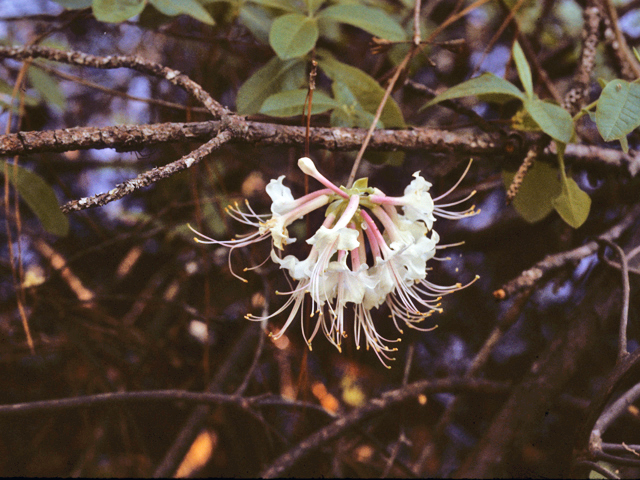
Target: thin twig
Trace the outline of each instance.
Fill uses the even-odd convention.
[[[120,91],[100,85],[80,77],[72,75],[42,63],[34,63],[32,66],[39,68],[58,77],[111,95],[129,100],[136,101],[171,109],[180,110],[187,110],[200,113],[208,113],[207,109],[203,107],[192,107],[172,102],[150,98],[145,98],[131,95],[125,92]]]
[[[208,416],[210,410],[208,406],[202,405],[194,409],[185,421],[172,444],[155,470],[154,477],[159,478],[169,477],[173,475],[199,432],[202,425]],[[238,366],[244,362],[250,351],[247,347],[257,340],[256,336],[264,333],[255,324],[250,324],[245,327],[243,334],[236,341],[233,347],[207,387],[207,393],[219,393]]]
[[[589,440],[589,450],[592,454],[602,450],[602,438],[609,427],[612,423],[627,411],[628,407],[640,397],[640,382],[627,391],[607,409],[602,413],[594,425]]]
[[[541,261],[504,285],[493,293],[494,297],[499,300],[503,300],[523,290],[534,286],[551,272],[577,262],[586,257],[595,253],[598,249],[598,245],[597,241],[591,241],[575,249],[547,256]],[[608,240],[612,241],[618,238],[629,228],[637,223],[638,216],[640,216],[640,205],[636,205],[616,224],[597,238],[600,240]]]
[[[400,75],[412,57],[415,47],[412,47],[410,53],[406,55],[402,62],[398,66],[386,89],[382,99],[374,116],[374,118],[357,155],[347,182],[347,189],[352,186],[364,153],[369,144],[373,133],[381,116],[385,105]]]
[[[256,368],[263,351],[264,350],[265,340],[267,336],[267,319],[260,322],[262,333],[259,337],[258,343],[251,366],[249,368],[246,373],[242,382],[235,391],[235,395],[243,395]],[[267,317],[269,313],[270,297],[271,288],[265,275],[260,275],[262,279],[264,287],[263,292],[264,297],[262,309],[261,317]],[[257,273],[260,273],[259,268]]]
[[[620,27],[618,17],[615,6],[611,0],[599,0],[603,6],[603,12],[606,16],[608,27],[612,30],[613,35],[605,31],[605,39],[612,48],[617,58],[621,68],[621,72],[623,77],[628,80],[634,80],[640,78],[640,65],[632,52]]]
[[[390,95],[394,88],[397,81],[401,74],[407,66],[409,62],[420,49],[421,45],[420,20],[421,0],[416,0],[414,8],[414,27],[413,44],[401,63],[397,66],[377,109],[366,136],[356,157],[350,174],[347,183],[347,188],[351,188],[355,179],[359,166],[365,151],[367,148],[372,135],[382,114],[383,110]]]
[[[519,318],[521,313],[533,292],[532,288],[518,294],[511,305],[498,321],[497,325],[486,340],[472,361],[471,364],[465,372],[464,378],[473,378],[489,360],[492,351],[503,336]],[[450,424],[458,410],[462,401],[462,397],[458,396],[451,402],[447,406],[433,429],[434,434],[433,439],[425,444],[420,455],[413,466],[413,472],[417,475],[421,475],[427,461],[435,451],[437,441],[444,435],[446,427]]]
[[[201,102],[214,117],[224,117],[232,113],[216,101],[199,85],[181,72],[135,56],[112,55],[104,57],[87,54],[75,51],[64,51],[48,47],[38,46],[29,47],[0,47],[0,57],[4,57],[19,60],[28,60],[34,58],[43,58],[63,63],[85,67],[90,67],[103,69],[128,68],[164,79],[188,92]]]
[[[615,480],[616,479],[620,479],[620,477],[605,467],[598,463],[592,461],[584,460],[580,460],[575,463],[576,466],[588,467],[590,469],[602,475],[606,478]]]
[[[141,174],[134,178],[117,185],[110,191],[68,202],[60,208],[65,213],[83,210],[90,208],[104,205],[113,201],[118,200],[140,189],[158,181],[169,177],[198,163],[213,151],[229,141],[233,138],[233,133],[229,130],[224,130],[215,137],[195,150],[175,161],[161,167],[157,167]]]
[[[493,393],[503,392],[510,387],[508,383],[473,379],[439,379],[437,380],[423,380],[412,383],[405,387],[385,393],[381,397],[372,400],[363,406],[356,409],[306,438],[292,449],[284,454],[275,461],[260,475],[264,478],[277,478],[284,474],[300,460],[324,444],[336,438],[346,430],[369,418],[373,415],[414,397],[422,393],[435,393],[444,391],[451,392],[472,391],[476,392]]]
[[[179,402],[214,405],[225,404],[237,405],[241,408],[260,407],[309,408],[328,414],[328,412],[317,405],[299,401],[293,401],[269,395],[260,395],[249,397],[208,392],[194,392],[168,389],[166,390],[159,390],[128,392],[114,392],[68,398],[38,401],[4,405],[0,405],[0,416],[28,415],[34,412],[49,411],[72,410],[82,408],[93,408],[105,405],[140,403],[145,403],[154,401],[165,402]]]
[[[629,355],[627,339],[627,329],[630,298],[630,287],[628,265],[628,260],[624,252],[620,246],[613,242],[607,239],[599,239],[600,242],[610,247],[616,252],[620,259],[621,263],[622,287],[623,298],[620,321],[618,345],[618,363]]]

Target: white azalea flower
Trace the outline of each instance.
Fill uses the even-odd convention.
[[[266,192],[272,200],[271,211],[274,214],[279,215],[283,215],[295,208],[295,200],[289,187],[283,185],[283,180],[286,176],[282,175],[277,180],[272,179],[266,187]]]
[[[265,317],[246,316],[252,320],[268,320],[289,310],[286,321],[274,338],[282,336],[296,318],[300,318],[305,341],[309,346],[320,330],[339,351],[344,340],[352,330],[357,348],[364,342],[367,349],[372,349],[384,365],[397,349],[388,345],[401,339],[388,339],[377,333],[373,310],[388,308],[393,323],[401,334],[404,325],[424,332],[436,327],[417,326],[433,313],[441,311],[441,298],[468,285],[438,286],[427,280],[428,262],[435,256],[440,238],[433,226],[436,217],[455,219],[477,213],[474,207],[458,212],[446,210],[470,198],[443,205],[437,202],[449,194],[460,182],[442,196],[434,200],[429,193],[431,186],[417,171],[401,197],[389,197],[377,188],[369,187],[366,179],[357,180],[351,188],[337,187],[320,173],[311,159],[304,157],[298,161],[299,169],[326,187],[295,199],[290,189],[283,184],[284,176],[271,180],[265,189],[272,201],[270,214],[256,214],[246,202],[247,214],[236,206],[227,209],[228,215],[240,222],[255,228],[254,232],[233,240],[219,241],[200,234],[196,241],[221,245],[233,249],[247,246],[270,237],[272,241],[270,259],[298,283],[291,291],[277,293],[288,297],[283,306]],[[311,247],[305,259],[290,254],[283,256],[278,252],[296,240],[288,234],[288,228],[293,222],[322,207],[327,207],[324,223],[305,241]],[[311,319],[315,321],[309,334],[303,326],[304,298],[311,297]]]

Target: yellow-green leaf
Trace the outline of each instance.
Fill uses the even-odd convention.
[[[301,86],[304,81],[304,62],[300,59],[284,61],[277,57],[273,57],[270,61],[253,74],[239,89],[236,101],[237,109],[238,113],[244,115],[257,113],[266,99],[270,96],[282,90],[283,86],[286,82],[288,87],[297,88]]]
[[[558,169],[544,162],[537,161],[529,170],[524,178],[516,196],[512,203],[517,212],[529,223],[535,223],[545,218],[554,208],[551,200],[560,194],[562,189]],[[506,188],[510,187],[516,172],[511,172],[503,171],[503,182]]]
[[[91,6],[93,0],[53,0],[57,3],[68,9],[78,9],[87,8]]]
[[[574,228],[579,228],[586,220],[589,214],[591,204],[591,200],[587,193],[581,190],[575,181],[569,177],[564,177],[561,194],[552,200],[553,206],[564,221]]]
[[[624,150],[628,152],[628,145],[626,141],[626,136],[632,131],[640,125],[640,85],[617,79],[608,83],[604,88],[597,103],[597,108],[595,116],[596,125],[600,133],[605,141],[620,140]]]
[[[272,95],[265,100],[260,110],[260,113],[277,117],[286,117],[302,115],[303,109],[307,96],[308,89],[296,89],[277,93]],[[319,114],[340,106],[334,99],[319,91],[314,91],[312,105],[312,114]]]
[[[146,4],[146,0],[93,0],[92,8],[94,16],[100,21],[112,23],[117,23],[125,21],[132,17],[141,13]]]
[[[66,97],[59,87],[59,83],[46,72],[36,67],[31,67],[28,71],[28,77],[31,84],[39,93],[46,103],[54,105],[63,110],[66,108]]]
[[[406,39],[406,35],[403,27],[382,10],[361,4],[337,4],[324,9],[318,14],[318,18],[334,20],[340,23],[345,23],[361,29],[375,36],[392,41],[402,41]]]
[[[384,95],[385,91],[374,79],[364,72],[356,68],[338,61],[323,53],[318,61],[320,67],[325,74],[335,82],[339,82],[347,88],[364,111],[374,115]],[[403,128],[405,125],[400,109],[393,99],[389,98],[384,106],[380,120],[385,128]]]
[[[38,175],[26,169],[19,166],[7,165],[6,169],[8,173],[9,179],[16,189],[19,195],[38,218],[47,231],[58,236],[67,236],[69,227],[68,219],[61,211],[55,194],[52,188]],[[0,171],[4,176],[5,166],[5,162],[2,162],[2,168]]]
[[[278,9],[292,12],[296,10],[292,3],[286,0],[247,0],[253,3],[266,7],[274,8]]]
[[[428,107],[443,101],[453,99],[469,96],[475,96],[498,95],[502,97],[506,96],[512,98],[524,100],[525,96],[519,89],[509,82],[491,73],[486,73],[482,75],[461,83],[450,88],[437,96],[423,106],[421,110]]]
[[[174,16],[182,14],[188,15],[202,22],[210,25],[214,25],[215,21],[208,12],[204,9],[202,5],[195,0],[149,0],[149,2],[158,10],[165,15],[170,16]]]
[[[559,106],[539,99],[536,97],[532,98],[525,98],[524,103],[524,107],[529,114],[545,133],[552,137],[553,139],[566,144],[570,142],[573,134],[574,125],[572,117],[566,110]]]
[[[513,47],[513,55],[520,80],[526,93],[529,98],[533,98],[533,85],[531,71],[523,51],[517,40]]]
[[[326,0],[304,0],[305,3],[309,14],[312,15],[319,9]]]
[[[273,20],[269,13],[263,8],[257,5],[251,4],[247,2],[243,4],[240,8],[238,16],[239,21],[245,26],[258,41],[264,44],[269,44],[269,33]]]
[[[272,24],[269,36],[269,43],[280,58],[284,60],[301,57],[313,49],[319,36],[319,32],[316,19],[305,16],[298,13],[290,13],[278,17]]]

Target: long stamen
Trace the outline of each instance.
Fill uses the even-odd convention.
[[[454,191],[460,184],[465,177],[469,170],[471,166],[473,159],[470,159],[470,160],[465,170],[461,176],[455,184],[446,192],[433,200],[435,202],[443,198],[444,198]]]

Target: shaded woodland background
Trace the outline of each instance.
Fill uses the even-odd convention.
[[[566,149],[572,176],[593,200],[588,221],[578,229],[570,228],[555,212],[536,224],[526,223],[506,201],[502,170],[515,171],[542,134],[512,130],[509,119],[518,109],[509,103],[500,108],[470,98],[419,111],[434,94],[486,70],[518,83],[510,52],[515,38],[532,53],[534,84],[539,97],[562,100],[584,68],[583,42],[591,33],[598,41],[582,106],[599,98],[598,77],[636,79],[637,61],[619,51],[640,44],[638,2],[548,0],[540,2],[483,2],[442,31],[436,41],[465,39],[461,48],[432,45],[416,56],[392,93],[406,121],[421,137],[410,144],[407,130],[377,132],[359,174],[389,194],[400,194],[418,169],[440,195],[456,182],[471,156],[475,161],[456,194],[460,199],[473,190],[482,214],[460,221],[437,220],[443,243],[465,243],[447,251],[449,262],[434,262],[430,276],[441,285],[481,278],[466,290],[445,298],[435,332],[405,331],[391,371],[382,366],[373,353],[355,349],[348,341],[342,354],[320,337],[309,352],[296,325],[277,343],[267,337],[259,324],[243,319],[246,312],[274,311],[282,300],[273,292],[288,289],[285,276],[272,265],[246,274],[249,283],[241,283],[229,273],[226,249],[195,245],[187,223],[218,239],[243,232],[224,217],[224,206],[247,197],[256,211],[269,211],[265,183],[284,174],[296,197],[304,193],[304,178],[294,162],[305,153],[301,117],[281,119],[254,114],[242,119],[248,127],[193,166],[103,206],[66,213],[71,226],[66,237],[50,235],[23,202],[16,216],[14,189],[5,186],[0,264],[0,476],[203,476],[494,477],[588,476],[590,471],[636,478],[640,464],[640,416],[633,388],[638,382],[638,257],[640,210],[638,133],[629,135],[630,154],[623,154],[618,143],[604,143],[587,115],[577,123],[577,141]],[[23,83],[18,90],[36,101],[14,100],[10,119],[11,91],[3,91],[2,153],[52,184],[61,204],[103,192],[154,167],[174,163],[228,127],[183,90],[160,78],[131,69],[98,69],[36,59],[58,88]],[[254,37],[237,16],[237,4],[206,4],[218,24],[212,27],[187,16],[165,17],[149,6],[137,18],[117,24],[98,22],[89,9],[67,11],[53,1],[5,2],[0,2],[0,34],[5,45],[41,44],[99,56],[132,55],[182,72],[233,113],[238,88],[274,54],[271,48]],[[324,114],[311,117],[311,156],[324,174],[338,184],[345,182],[365,131],[344,129],[344,145]],[[371,34],[343,25],[333,39],[321,39],[318,45],[385,84],[400,58],[395,50],[374,55],[370,48]],[[423,1],[423,37],[471,2]],[[17,132],[43,132],[74,127],[95,129],[62,146],[45,137],[11,137]],[[410,30],[414,6],[390,1],[376,3]],[[259,262],[268,255],[266,244],[233,255],[236,271]],[[609,419],[602,449],[588,447],[591,428],[604,411]],[[0,65],[1,78],[11,87],[20,81],[21,62],[5,58]],[[613,411],[604,406],[624,394],[632,405]],[[593,29],[583,19],[588,8],[601,12]],[[619,342],[621,316],[628,320],[628,343]],[[554,154],[543,151],[537,161],[556,162]],[[136,125],[155,125],[147,134],[133,132]],[[320,73],[317,88],[328,90],[329,80]],[[26,339],[24,318],[33,340],[33,352]],[[104,133],[123,125],[110,141]],[[169,136],[167,122],[181,123]],[[378,311],[383,334],[386,312]],[[276,331],[283,317],[266,327]]]

